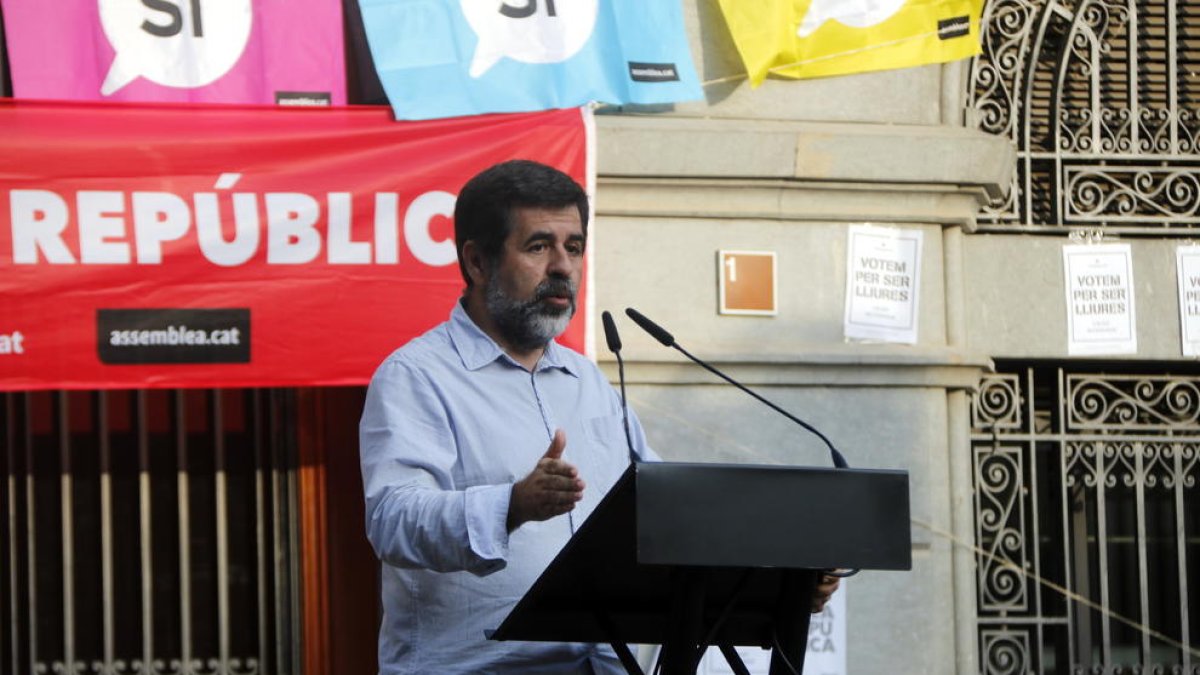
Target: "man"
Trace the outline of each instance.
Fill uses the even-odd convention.
[[[566,175],[545,165],[519,160],[493,166],[470,180],[459,194],[454,217],[458,259],[467,288],[448,320],[395,352],[382,363],[372,379],[359,429],[368,537],[382,561],[383,615],[379,646],[380,673],[624,673],[610,647],[597,645],[486,641],[483,632],[499,625],[630,462],[618,395],[592,362],[554,342],[574,313],[586,242],[588,203],[585,191]],[[647,446],[641,425],[631,411],[630,428],[634,450],[643,459],[658,459]]]
[[[378,369],[369,389],[360,428],[368,536],[381,560],[384,613],[379,652],[381,673],[566,672],[623,672],[610,648],[590,645],[486,641],[483,630],[496,628],[629,463],[619,398],[592,362],[554,342],[574,313],[586,242],[587,194],[564,173],[529,161],[512,161],[485,170],[462,188],[455,210],[455,237],[466,289],[449,320],[395,352]],[[630,414],[633,447],[643,458],[654,459],[637,418]]]

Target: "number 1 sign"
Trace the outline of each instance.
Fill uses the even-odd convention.
[[[776,253],[764,251],[718,251],[718,258],[720,283],[719,288],[719,314],[777,316],[777,296]]]

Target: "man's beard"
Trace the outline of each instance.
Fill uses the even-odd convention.
[[[547,279],[536,287],[532,299],[524,301],[511,297],[501,287],[495,273],[489,276],[485,288],[485,301],[487,309],[499,332],[508,343],[520,349],[527,350],[543,347],[565,330],[576,309],[575,301],[576,289],[570,280],[562,278]],[[558,308],[544,304],[542,300],[548,297],[568,295],[571,301],[568,307]]]

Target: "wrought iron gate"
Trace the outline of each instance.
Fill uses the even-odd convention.
[[[291,423],[292,398],[288,392],[256,390],[151,391],[0,393],[0,466],[4,468],[0,496],[8,516],[0,525],[0,610],[0,671],[16,674],[260,675],[295,672],[298,592]]]
[[[975,472],[976,543],[984,552],[978,559],[979,646],[984,673],[1200,673],[1200,525],[1200,376],[1112,375],[1055,367],[1022,367],[987,378],[972,403],[972,444]]]
[[[981,229],[1005,232],[1090,227],[1127,233],[1194,234],[1200,222],[1200,0],[988,0],[980,29],[984,52],[972,62],[967,92],[968,124],[1012,140],[1020,156],[1006,198],[986,209],[979,217]]]

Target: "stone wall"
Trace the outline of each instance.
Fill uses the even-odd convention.
[[[988,282],[975,268],[1020,275],[988,247],[993,238],[970,236],[980,204],[1005,186],[1016,156],[1008,142],[960,126],[962,63],[813,81],[769,80],[756,91],[749,88],[714,0],[685,1],[694,56],[708,99],[665,110],[604,110],[597,116],[598,168],[597,222],[594,231],[596,308],[615,313],[631,305],[665,326],[682,344],[826,432],[854,466],[908,470],[911,480],[913,572],[867,572],[847,583],[850,673],[977,673],[973,557],[945,535],[972,540],[967,395],[990,365],[999,342],[986,336],[1004,315],[980,316],[979,295]],[[829,466],[822,442],[662,346],[620,317],[630,399],[660,454],[672,460]],[[842,337],[848,227],[864,222],[921,229],[924,233],[918,345],[849,344]],[[721,248],[776,251],[780,311],[776,317],[719,316],[716,254]],[[616,369],[597,332],[601,363],[615,379]],[[1020,312],[1020,299],[1006,298],[1002,312]]]

